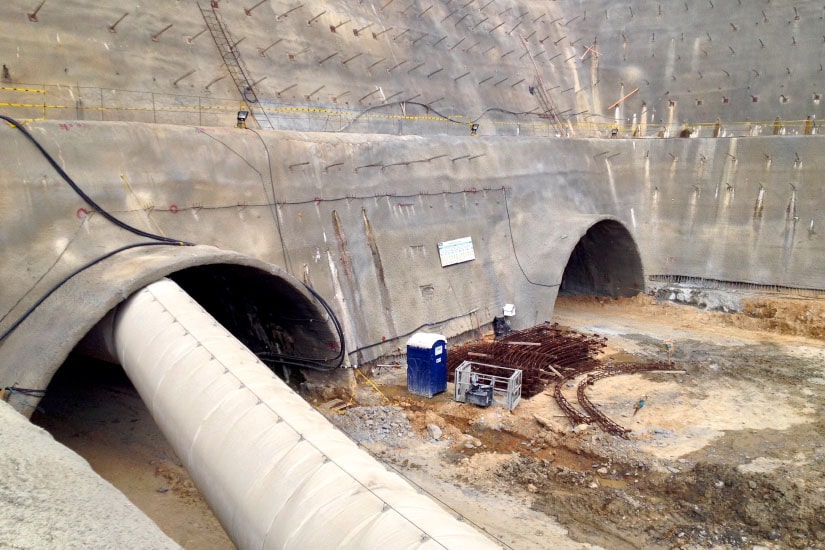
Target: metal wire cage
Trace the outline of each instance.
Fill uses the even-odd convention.
[[[459,402],[468,402],[467,395],[473,386],[484,385],[493,386],[493,400],[506,407],[511,411],[515,408],[521,399],[522,380],[522,370],[488,364],[469,361],[464,361],[455,369],[454,399]]]

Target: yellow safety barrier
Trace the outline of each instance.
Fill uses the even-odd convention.
[[[0,95],[0,107],[42,110],[42,117],[20,119],[26,121],[47,120],[49,111],[72,110],[78,112],[93,112],[108,113],[127,112],[166,113],[233,114],[238,110],[233,104],[236,99],[178,95],[139,91],[81,87],[78,92],[92,90],[83,97],[94,97],[96,92],[103,104],[103,92],[143,95],[152,105],[141,106],[119,105],[85,105],[80,102],[76,105],[48,104],[48,90],[49,85],[25,85],[21,87],[1,86],[0,92],[42,95],[42,102],[37,103],[18,101]],[[571,120],[564,122],[564,126],[570,128],[581,135],[612,135],[616,137],[654,137],[658,135],[677,136],[683,129],[692,133],[708,128],[753,133],[768,129],[809,133],[816,127],[813,120],[794,119],[788,120],[706,122],[646,123],[646,134],[642,136],[635,135],[641,130],[642,123],[637,123],[607,121]],[[334,117],[343,125],[361,121],[420,121],[459,124],[479,123],[484,126],[505,127],[517,127],[526,131],[527,135],[538,135],[537,132],[550,133],[553,125],[549,119],[535,120],[512,120],[472,119],[466,115],[452,114],[448,116],[398,114],[294,105],[259,107],[269,116],[305,115],[314,119]],[[156,98],[172,98],[177,104],[169,106],[156,104]],[[224,102],[228,105],[203,105],[210,102]],[[66,87],[54,86],[59,90]]]
[[[0,87],[0,91],[13,91],[29,93],[34,93],[45,94],[45,90],[41,89],[26,88],[6,87]]]

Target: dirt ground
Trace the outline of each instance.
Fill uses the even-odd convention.
[[[354,405],[343,414],[327,412],[329,418],[375,454],[511,548],[583,548],[595,545],[607,548],[825,548],[825,342],[821,341],[825,319],[825,300],[745,297],[741,314],[713,312],[639,296],[633,299],[561,298],[557,304],[553,321],[580,331],[608,336],[608,347],[600,359],[605,363],[669,360],[663,341],[673,340],[673,373],[622,375],[598,381],[587,394],[611,418],[631,431],[627,440],[602,433],[596,426],[571,426],[553,400],[551,390],[520,403],[512,413],[501,407],[482,409],[452,401],[450,391],[430,399],[409,395],[403,367],[379,367],[373,374],[374,389],[361,377]],[[634,416],[634,406],[643,395],[646,403]],[[575,404],[575,388],[570,384],[566,396]]]
[[[600,359],[606,363],[667,360],[663,341],[673,340],[672,368],[683,372],[624,375],[601,380],[588,390],[588,398],[612,419],[630,430],[628,440],[605,434],[594,426],[571,426],[547,391],[521,403],[512,413],[499,406],[483,409],[452,401],[450,390],[431,399],[409,395],[403,366],[379,367],[357,378],[357,391],[345,410],[335,410],[323,396],[313,400],[320,411],[365,448],[447,506],[510,548],[824,548],[825,538],[825,299],[741,297],[741,313],[710,312],[640,296],[630,299],[561,298],[552,320],[577,330],[608,336],[608,346]],[[98,365],[64,366],[34,420],[76,451],[159,524],[166,533],[187,548],[232,548],[230,543],[120,371]],[[644,395],[646,403],[634,416],[634,405]],[[575,387],[569,387],[565,395],[575,404]]]
[[[32,417],[32,421],[47,430],[59,441],[85,458],[96,472],[122,492],[172,539],[187,549],[233,549],[233,545],[194,485],[172,449],[163,437],[130,381],[119,367],[83,359],[69,359],[53,379],[39,409]]]

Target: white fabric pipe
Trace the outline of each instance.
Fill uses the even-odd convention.
[[[238,548],[282,548],[313,549],[498,548],[491,540],[438,506],[355,445],[275,375],[174,282],[164,279],[137,292],[118,308],[113,326],[114,351],[160,428]]]

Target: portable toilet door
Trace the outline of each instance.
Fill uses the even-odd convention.
[[[447,390],[447,353],[446,338],[442,335],[433,333],[417,332],[409,339],[407,345],[407,388],[411,393],[427,397],[431,397]]]

